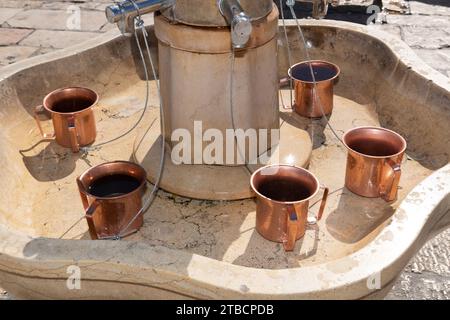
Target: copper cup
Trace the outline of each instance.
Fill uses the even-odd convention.
[[[312,61],[306,61],[293,65],[288,71],[289,78],[293,81],[295,102],[294,107],[295,112],[304,117],[315,118],[326,116],[331,114],[333,110],[333,104],[334,86],[340,74],[340,70],[337,65],[325,61],[316,60]],[[311,66],[314,72],[316,87],[315,89],[314,82],[311,73]],[[316,90],[317,96],[314,95],[314,90]]]
[[[142,198],[146,189],[146,179],[147,175],[144,169],[139,165],[134,163],[123,161],[117,161],[99,165],[88,170],[77,179],[77,183],[84,208],[90,234],[92,239],[109,239],[114,238],[119,235],[124,237],[138,231],[143,226]]]
[[[290,251],[294,250],[296,241],[305,235],[308,218],[309,206],[309,201],[319,192],[320,186],[319,182],[315,176],[305,169],[289,165],[271,165],[260,169],[253,173],[251,180],[251,186],[257,197],[256,224],[256,230],[265,238],[271,241],[283,243],[285,251]],[[316,218],[318,222],[322,217],[328,195],[328,188],[325,188],[320,208]]]
[[[70,87],[66,88],[58,89],[49,94],[44,98],[43,105],[35,108],[35,117],[38,128],[42,136],[46,139],[55,139],[58,144],[64,147],[71,148],[73,152],[79,152],[80,147],[92,144],[96,138],[96,127],[93,107],[98,103],[98,97],[97,93],[87,88],[75,87]],[[54,133],[44,133],[40,123],[39,115],[45,111],[50,114],[53,123]]]
[[[359,195],[370,198],[381,197],[388,202],[396,200],[401,174],[401,165],[403,157],[407,147],[407,144],[404,138],[398,134],[388,129],[376,127],[360,127],[351,130],[344,134],[343,141],[348,150],[348,154],[345,185],[352,192]]]

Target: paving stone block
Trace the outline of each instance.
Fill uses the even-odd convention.
[[[448,0],[435,0],[429,3],[426,3],[418,1],[410,1],[411,12],[414,14],[433,15],[441,15],[450,16],[450,8]]]
[[[21,9],[11,8],[1,8],[0,13],[0,24],[4,23],[6,21],[11,18],[15,15],[22,11]]]
[[[450,72],[450,49],[433,50],[423,49],[415,49],[416,54],[426,63],[430,66],[444,75],[448,77]]]
[[[386,32],[397,37],[397,38],[402,39],[401,27],[396,25],[382,24],[372,24],[367,27],[369,28],[377,30]]]
[[[450,19],[446,16],[425,15],[411,14],[413,15],[392,14],[387,15],[387,20],[389,24],[392,24],[404,26],[410,26],[433,27],[441,27],[450,26]]]
[[[436,26],[435,28],[418,26],[413,26],[402,26],[403,40],[410,46],[414,48],[433,49],[439,49],[443,48],[450,47],[450,26],[438,28]]]
[[[101,4],[97,4],[96,8],[95,6],[96,10],[98,10],[104,12],[107,6],[108,6],[112,3],[99,3]]]
[[[393,288],[385,299],[421,299],[448,300],[450,297],[450,265],[449,261],[450,253],[450,228],[427,243],[407,266],[396,282]]]
[[[107,22],[106,18],[104,13],[99,11],[90,11],[80,10],[80,20],[74,12],[63,10],[51,10],[33,9],[24,11],[17,14],[12,18],[7,20],[7,22],[11,27],[22,28],[47,29],[48,30],[73,30],[75,21],[80,21],[79,31],[99,31]]]
[[[35,0],[0,0],[0,8],[24,8],[28,9],[33,8],[38,8],[42,5],[43,1]]]
[[[41,48],[37,48],[37,50],[29,57],[32,57],[45,54],[59,50],[60,49],[51,48],[39,47]]]
[[[38,49],[34,47],[16,46],[8,46],[6,47],[0,47],[0,65],[7,65],[29,57]]]
[[[87,32],[65,31],[41,30],[36,30],[35,32],[22,41],[21,40],[20,45],[36,47],[53,48],[64,48],[72,46],[93,38],[99,35],[98,33]]]
[[[31,29],[18,29],[4,28],[0,28],[0,46],[14,45],[16,44],[22,40],[27,36],[35,30]]]
[[[103,5],[98,3],[98,1],[77,2],[69,1],[50,1],[52,2],[47,2],[43,4],[42,4],[41,8],[44,9],[61,10],[65,10],[70,6],[76,6],[83,9],[92,10],[98,10],[97,7]],[[112,1],[111,0],[110,4],[114,2]],[[108,4],[104,4],[105,6]]]

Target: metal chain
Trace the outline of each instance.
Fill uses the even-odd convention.
[[[165,158],[165,136],[164,113],[159,81],[157,77],[154,63],[151,54],[147,38],[148,38],[148,34],[145,28],[144,22],[141,18],[138,10],[138,17],[136,17],[136,25],[142,32],[148,56],[151,66],[154,79],[156,83],[158,95],[160,101],[161,133],[161,152],[159,169],[157,177],[152,190],[150,194],[139,211],[124,228],[120,228],[120,231],[115,240],[119,240],[123,237],[127,235],[126,233],[134,222],[140,215],[145,213],[149,209],[156,197],[161,181],[164,168]],[[142,48],[139,42],[137,31],[135,28],[135,35],[138,47],[146,75],[147,87],[149,82],[148,72]],[[137,150],[133,149],[133,154],[136,154]],[[150,131],[147,129],[145,135]],[[153,124],[153,121],[150,125],[150,128]]]
[[[300,42],[304,44],[305,53],[308,63],[312,79],[313,79],[313,93],[314,101],[317,101],[320,107],[322,112],[323,118],[325,118],[326,124],[330,129],[334,135],[343,146],[344,144],[342,140],[331,125],[329,120],[325,114],[323,106],[317,93],[317,83],[312,65],[308,46],[302,30],[294,9],[295,0],[287,0],[286,3],[290,10],[293,18],[294,18],[299,32],[299,36]],[[328,195],[331,195],[337,193],[344,188],[340,188],[333,191]],[[311,210],[314,206],[322,201],[320,200],[308,206]],[[314,138],[312,135],[312,141]],[[282,16],[283,20],[285,18]],[[283,8],[280,9],[283,10]]]
[[[285,17],[283,7],[283,0],[279,0],[281,15],[283,27],[284,35],[287,48],[289,66],[293,65],[291,49],[287,32],[287,29],[285,21]],[[293,105],[293,81],[291,77],[289,77],[290,95],[290,102],[291,108]],[[280,93],[281,99],[283,99],[282,95],[280,89]],[[283,103],[283,108],[284,106],[284,101]]]
[[[156,197],[161,180],[164,167],[165,157],[165,136],[164,113],[160,89],[160,85],[156,73],[155,65],[152,58],[147,38],[148,38],[148,34],[145,28],[144,22],[139,12],[139,9],[133,0],[127,0],[135,5],[138,14],[135,20],[135,26],[136,26],[134,34],[143,65],[146,83],[146,95],[144,111],[139,120],[127,133],[113,140],[109,141],[104,144],[117,140],[134,130],[142,120],[148,107],[149,95],[149,77],[147,65],[139,39],[137,30],[140,29],[142,33],[144,40],[154,79],[156,83],[158,95],[160,102],[161,132],[161,157],[158,175],[151,192],[145,201],[142,207],[138,212],[124,227],[120,227],[117,235],[101,238],[101,240],[119,240],[128,235],[127,232],[131,226],[141,214],[143,214],[149,209]],[[136,143],[133,144],[133,155],[135,155],[140,145],[140,143],[136,149]],[[155,122],[153,121],[146,130],[143,139]]]
[[[114,138],[88,147],[83,147],[79,149],[86,157],[89,151],[94,151],[98,150],[103,146],[107,145],[123,138],[135,130],[139,125],[143,119],[148,108],[149,87],[147,84],[146,102],[145,100],[144,108],[139,118],[133,126],[125,132]],[[140,28],[144,23],[140,13],[139,7],[134,0],[126,0],[131,3],[132,3],[135,8],[137,12],[136,25]],[[115,0],[115,3],[119,5],[123,4],[123,2],[118,4]],[[139,43],[137,36],[135,40]],[[148,78],[148,74],[146,70],[146,74]],[[146,69],[146,66],[143,67]]]
[[[321,102],[320,97],[317,93],[317,82],[314,73],[309,52],[308,46],[306,41],[301,27],[297,17],[295,13],[294,7],[295,1],[293,0],[287,0],[286,3],[290,9],[292,16],[295,20],[299,32],[299,36],[300,42],[304,44],[305,53],[313,82],[313,93],[314,101],[316,101],[320,107],[321,111],[322,111],[322,115],[326,122],[326,124],[341,144],[344,145],[344,143],[330,123],[329,120],[325,114],[323,106]]]
[[[251,176],[253,172],[250,168],[245,156],[239,146],[239,142],[237,138],[234,114],[234,102],[233,97],[234,92],[233,90],[234,84],[234,80],[235,58],[235,49],[233,45],[232,48],[230,59],[230,88],[229,92],[230,98],[229,96],[230,104],[230,111],[232,128],[234,132],[234,136],[236,145],[236,148],[238,152],[240,157],[244,160],[245,168]]]

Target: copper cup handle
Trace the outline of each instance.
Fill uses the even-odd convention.
[[[389,167],[389,169],[393,171],[392,178],[391,186],[381,193],[382,196],[385,201],[390,202],[395,201],[397,198],[399,184],[401,176],[401,165],[395,162],[391,159],[386,159],[386,163]]]
[[[285,251],[292,251],[294,250],[297,238],[298,226],[298,216],[297,214],[294,206],[288,206],[287,211],[288,209],[287,220],[287,233],[286,231],[287,236],[285,241],[283,242],[283,246]]]
[[[290,205],[287,210],[288,210],[287,219],[287,234],[286,241],[283,242],[283,244],[285,251],[292,251],[294,250],[297,237],[298,227],[298,216],[294,206]],[[324,190],[322,198],[320,207],[317,215],[314,221],[308,221],[308,224],[315,224],[322,219],[324,211],[327,201],[329,193],[329,187],[322,187]]]
[[[44,139],[52,139],[56,136],[55,135],[54,133],[44,133],[43,129],[41,125],[41,121],[39,118],[39,114],[43,113],[44,111],[44,109],[42,105],[38,105],[40,106],[36,106],[34,110],[34,116],[36,123],[41,135]]]
[[[79,176],[76,180],[78,187],[81,198],[82,199],[83,207],[86,208],[89,206],[88,199],[85,193],[84,194],[85,188]]]
[[[78,153],[80,150],[80,146],[78,140],[78,135],[77,130],[75,124],[75,119],[74,117],[70,117],[68,120],[68,129],[70,137],[71,146],[72,150],[74,153]]]
[[[321,186],[324,190],[322,198],[320,207],[316,217],[314,218],[308,219],[308,224],[313,225],[315,224],[322,219],[323,215],[326,205],[328,198],[329,192],[329,188],[324,186]]]
[[[83,184],[79,178],[76,179],[80,193],[83,205],[85,209],[85,217],[87,221],[91,238],[94,240],[98,240],[99,238],[97,233],[96,230],[93,218],[93,216],[95,213],[100,204],[98,200],[94,200],[94,202],[89,205],[88,199],[85,193],[83,192],[85,188],[84,188]]]
[[[322,198],[321,205],[319,211],[317,215],[317,221],[320,221],[322,218],[326,205],[328,198],[329,192],[329,188],[324,186],[321,187],[324,189],[324,190]]]
[[[94,200],[94,202],[86,209],[85,213],[85,217],[87,221],[91,237],[94,241],[99,239],[95,226],[93,216],[97,210],[100,204],[98,200]]]
[[[279,80],[279,87],[283,87],[286,86],[291,83],[291,79],[288,77],[286,77]]]
[[[288,77],[286,77],[279,80],[279,86],[280,88],[288,85],[292,86],[291,85],[292,79]],[[292,110],[292,107],[286,107],[283,102],[283,109],[286,110]]]

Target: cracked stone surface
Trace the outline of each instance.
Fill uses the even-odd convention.
[[[83,11],[82,18],[88,20],[78,31],[67,30],[67,6],[74,5],[73,1],[0,0],[0,66],[16,62],[34,55],[46,53],[75,44],[112,28],[103,19],[103,10],[110,0],[80,1],[75,2]],[[185,199],[161,192],[156,204],[155,211],[146,223],[147,232],[135,236],[152,243],[162,241],[176,248],[181,246],[174,237],[190,235],[190,241],[181,248],[207,255],[212,253],[212,248],[218,245],[216,237],[221,235],[204,229],[208,222],[217,227],[225,223],[234,223],[228,217],[224,204],[205,201]],[[450,5],[447,0],[428,0],[424,1],[410,1],[412,15],[400,15],[390,14],[386,25],[371,26],[390,33],[402,39],[428,64],[446,76],[450,76]],[[387,299],[450,299],[450,272],[449,267],[450,247],[450,229],[428,242],[425,246],[408,265],[394,286]],[[31,156],[30,161],[48,160],[48,166],[63,160],[68,154],[54,146],[39,151]],[[134,105],[124,110],[117,106],[113,108],[106,108],[99,117],[101,122],[105,117],[119,121],[135,116],[138,109]],[[174,220],[167,220],[159,214],[164,199],[173,202]],[[242,220],[243,241],[249,241],[247,227],[251,227],[251,215],[248,221],[243,215],[237,215],[236,219]],[[106,156],[101,151],[91,156],[86,161],[94,163],[106,160]],[[242,213],[252,204],[245,202],[236,202],[230,206],[239,208],[243,206]],[[47,191],[50,198],[55,191],[68,186],[56,184]],[[343,19],[341,14],[331,11],[327,18]],[[56,227],[49,222],[42,227],[44,233]],[[0,289],[0,299],[12,299],[7,293]],[[212,216],[204,217],[204,210],[215,208]],[[346,14],[347,18],[356,20],[356,14]],[[236,253],[230,252],[228,256],[231,260]],[[196,210],[183,210],[192,205]],[[99,81],[99,90],[105,87]],[[71,230],[75,233],[78,231],[84,234],[84,230]],[[177,230],[172,226],[178,221]],[[48,18],[42,20],[42,14]],[[152,105],[158,105],[154,100]],[[100,135],[99,140],[105,138]],[[78,37],[72,38],[76,33]],[[62,173],[52,172],[57,175]]]
[[[266,241],[255,231],[255,200],[229,201],[208,201],[192,200],[162,192],[145,216],[145,223],[140,232],[126,239],[177,249],[248,267],[280,269],[311,265],[340,258],[366,245],[383,229],[396,207],[411,189],[433,171],[410,159],[404,163],[405,172],[398,202],[389,204],[380,199],[366,199],[342,190],[346,153],[327,129],[325,131],[327,143],[314,151],[310,167],[320,180],[334,191],[327,204],[326,215],[316,228],[310,228],[293,253],[285,253],[281,244]],[[32,209],[19,219],[12,216],[6,217],[12,226],[35,236],[70,239],[90,239],[86,223],[80,214],[83,210],[80,202],[70,203],[60,194],[78,194],[73,182],[76,176],[91,166],[123,157],[132,153],[134,137],[130,136],[119,143],[84,154],[75,155],[69,150],[52,143],[43,143],[30,150],[26,147],[39,140],[39,134],[33,121],[29,121],[26,129],[17,127],[11,132],[12,136],[21,135],[23,131],[30,132],[25,139],[21,139],[24,149],[21,154],[30,175],[42,183],[41,187],[28,195]],[[97,141],[107,141],[133,124],[140,115],[142,103],[139,98],[146,92],[143,81],[136,82],[136,76],[126,63],[118,63],[116,69],[93,77],[91,87],[98,92],[101,98],[95,109],[99,135]],[[335,111],[330,122],[341,135],[356,123],[360,125],[379,125],[373,105],[361,105],[344,98],[336,97]],[[156,107],[158,100],[152,82],[150,104],[151,108],[145,117],[145,123],[149,123],[159,115]],[[306,129],[311,123],[287,112],[282,118],[288,123],[295,122],[297,127]],[[314,127],[314,141],[323,139],[324,124],[319,121]],[[134,102],[125,109],[121,106],[126,98]],[[53,218],[62,207],[65,213],[58,219]],[[156,124],[151,128],[152,136],[160,130]],[[289,90],[283,90],[284,100],[289,100]],[[43,129],[48,132],[50,123],[46,122]],[[136,152],[139,159],[140,150],[145,153],[146,149],[142,148]],[[358,208],[365,208],[362,214]],[[33,100],[38,98],[30,95]]]

